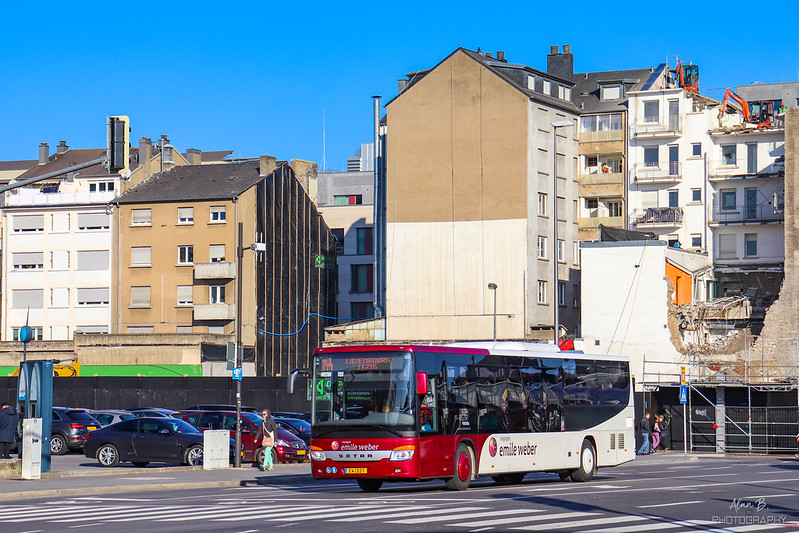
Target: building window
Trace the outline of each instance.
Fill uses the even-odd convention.
[[[757,248],[757,233],[746,233],[745,236],[745,257],[755,257],[758,255]]]
[[[336,240],[336,255],[341,256],[345,255],[345,245],[344,247],[345,232],[343,228],[335,228],[331,230]]]
[[[108,270],[109,266],[109,251],[105,250],[100,250],[98,251],[77,251],[77,270]]]
[[[69,327],[65,325],[61,325],[57,326],[50,326],[50,340],[69,340]]]
[[[652,101],[644,101],[644,123],[659,123],[659,102],[656,100]]]
[[[13,258],[13,268],[15,271],[24,270],[43,270],[44,252],[14,252],[12,256]]]
[[[721,259],[733,259],[737,258],[737,251],[736,234],[721,234],[719,237],[719,248],[718,257]]]
[[[543,94],[551,95],[551,82],[548,80],[543,80],[542,90]]]
[[[588,217],[593,218],[598,217],[598,198],[585,198],[585,206],[588,211]]]
[[[694,188],[696,189],[691,189],[692,197],[692,202],[701,202],[702,198],[701,188]]]
[[[114,182],[90,182],[89,185],[89,192],[99,192],[114,191]]]
[[[35,340],[39,341],[43,340],[43,328],[39,327],[32,327],[32,339],[30,340]],[[13,341],[20,341],[20,332],[21,328],[13,328],[12,331]]]
[[[152,225],[152,220],[151,209],[148,208],[144,209],[131,209],[131,225]]]
[[[691,247],[695,249],[701,249],[702,245],[702,236],[699,234],[695,234],[691,235]]]
[[[585,158],[585,165],[587,173],[593,173],[597,172],[598,160],[598,156],[590,156],[586,155]]]
[[[79,231],[101,230],[105,230],[109,229],[109,215],[105,213],[78,213],[77,222]]]
[[[374,314],[374,308],[372,302],[353,302],[350,304],[351,308],[351,320],[361,320],[373,318]]]
[[[214,263],[219,262],[224,262],[226,258],[226,249],[224,244],[214,244],[209,246],[209,250],[210,262]]]
[[[679,194],[678,190],[668,190],[668,207],[675,208],[679,207]]]
[[[184,245],[178,247],[178,264],[185,265],[193,264],[193,245]]]
[[[371,227],[367,227],[365,228],[356,228],[357,244],[357,255],[369,255],[373,253],[373,232]]]
[[[558,306],[566,306],[566,283],[558,281]]]
[[[226,206],[210,206],[210,222],[226,222]]]
[[[75,333],[95,333],[108,334],[108,326],[103,326],[81,325],[75,327]]]
[[[147,246],[148,247],[131,247],[131,266],[151,266],[151,247]]]
[[[225,286],[220,285],[209,286],[210,291],[209,300],[210,303],[213,304],[225,303]]]
[[[15,232],[44,232],[44,215],[17,215],[12,218],[13,230]]]
[[[539,192],[538,195],[538,216],[548,216],[548,197],[547,193]]]
[[[69,258],[69,251],[65,250],[58,250],[50,252],[50,266],[51,270],[68,270],[70,265]]]
[[[77,288],[77,302],[78,306],[107,305],[109,304],[109,288]]]
[[[225,333],[225,327],[223,326],[208,326],[208,333],[211,334],[215,334],[224,335]]]
[[[622,201],[607,201],[608,217],[622,217]]]
[[[334,206],[353,205],[362,205],[362,195],[358,194],[359,195],[338,195],[334,196]]]
[[[189,285],[177,285],[177,306],[189,306],[193,305],[193,286]]]
[[[692,148],[692,156],[696,157],[700,157],[702,155],[701,148],[701,143],[693,143],[691,144]]]
[[[545,260],[548,259],[548,238],[545,236],[537,236],[537,258]]]
[[[154,334],[154,326],[127,326],[126,333],[131,334]]]
[[[52,288],[50,291],[50,307],[55,308],[64,308],[69,307],[69,288]]]
[[[176,333],[181,334],[192,334],[193,332],[193,326],[176,326]]]
[[[722,153],[722,165],[727,166],[735,166],[737,162],[736,155],[736,145],[733,144],[729,145],[721,145]]]
[[[644,166],[650,168],[655,168],[659,166],[658,146],[649,146],[644,148]]]
[[[602,101],[611,100],[615,100],[623,98],[624,94],[623,85],[619,84],[615,84],[611,85],[600,85],[600,98]]]
[[[574,264],[579,266],[580,262],[580,251],[579,242],[575,241],[574,243],[573,241],[573,250]]]
[[[734,211],[736,208],[736,201],[737,203],[736,195],[737,191],[734,189],[729,189],[725,190],[721,190],[721,211]]]
[[[178,224],[193,224],[194,220],[193,213],[193,207],[177,207]]]
[[[373,264],[353,264],[351,267],[351,292],[360,293],[373,291]]]
[[[537,304],[546,304],[548,300],[547,281],[543,280],[537,280]]]
[[[131,308],[151,308],[151,286],[140,286],[138,287],[131,287]]]
[[[752,174],[756,174],[758,170],[757,157],[757,144],[747,144],[747,173]]]
[[[566,263],[565,252],[565,241],[558,238],[557,245],[557,261],[560,263]]]
[[[53,213],[51,216],[51,226],[52,232],[57,233],[70,232],[70,213]]]
[[[579,308],[580,304],[580,288],[579,284],[574,284],[573,287],[573,307],[578,308]]]
[[[43,289],[14,289],[12,292],[12,308],[17,309],[24,309],[28,308],[35,309],[43,309],[43,297],[44,293]]]

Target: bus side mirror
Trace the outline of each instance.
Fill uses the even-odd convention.
[[[422,372],[416,372],[416,386],[417,394],[424,395],[428,393],[427,382],[427,374]]]
[[[288,393],[293,395],[295,387],[295,381],[298,375],[302,374],[307,376],[309,373],[309,369],[293,369],[290,373],[288,380]]]

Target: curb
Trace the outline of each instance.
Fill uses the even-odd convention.
[[[111,492],[117,493],[140,492],[158,491],[167,490],[181,490],[231,487],[240,486],[242,481],[236,480],[231,481],[182,483],[172,483],[154,484],[139,486],[125,485],[109,487],[97,487],[66,489],[45,489],[3,494],[3,500],[17,500],[80,495],[101,494]]]

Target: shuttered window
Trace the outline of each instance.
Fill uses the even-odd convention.
[[[220,245],[210,245],[209,249],[210,251],[210,262],[225,262],[225,244]]]
[[[131,265],[136,266],[151,266],[151,247],[131,247]]]
[[[98,251],[77,251],[77,270],[107,270],[109,267],[109,252],[105,250]]]
[[[719,258],[723,258],[728,259],[733,258],[737,258],[737,234],[721,234],[719,237]]]
[[[44,231],[44,215],[15,215],[12,220],[13,228],[14,232],[40,232]]]
[[[43,289],[18,289],[16,290],[12,290],[12,307],[19,309],[31,308],[32,309],[42,309],[43,305]]]
[[[109,288],[77,288],[77,302],[79,306],[96,305],[108,305],[109,301]]]
[[[177,303],[179,306],[186,305],[193,305],[193,286],[189,285],[185,286],[181,285],[177,287]]]
[[[178,224],[192,224],[194,220],[193,215],[193,207],[178,207]]]
[[[131,221],[132,225],[150,225],[152,221],[151,209],[147,208],[148,209],[132,209],[131,214]]]
[[[18,252],[13,254],[13,270],[42,270],[43,266],[44,252]]]
[[[131,287],[131,307],[146,308],[150,308],[151,294],[151,288],[148,286],[143,286],[139,287]]]
[[[83,231],[90,230],[98,230],[109,229],[109,215],[105,213],[78,213],[78,229]]]

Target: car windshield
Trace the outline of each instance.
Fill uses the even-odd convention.
[[[407,352],[340,352],[317,355],[315,359],[313,394],[314,422],[318,427],[369,426],[411,428],[415,422],[412,414],[413,398],[413,371],[411,354]]]
[[[162,419],[161,422],[165,423],[173,432],[178,433],[194,434],[201,433],[199,430],[190,424],[184,421],[175,419]]]

